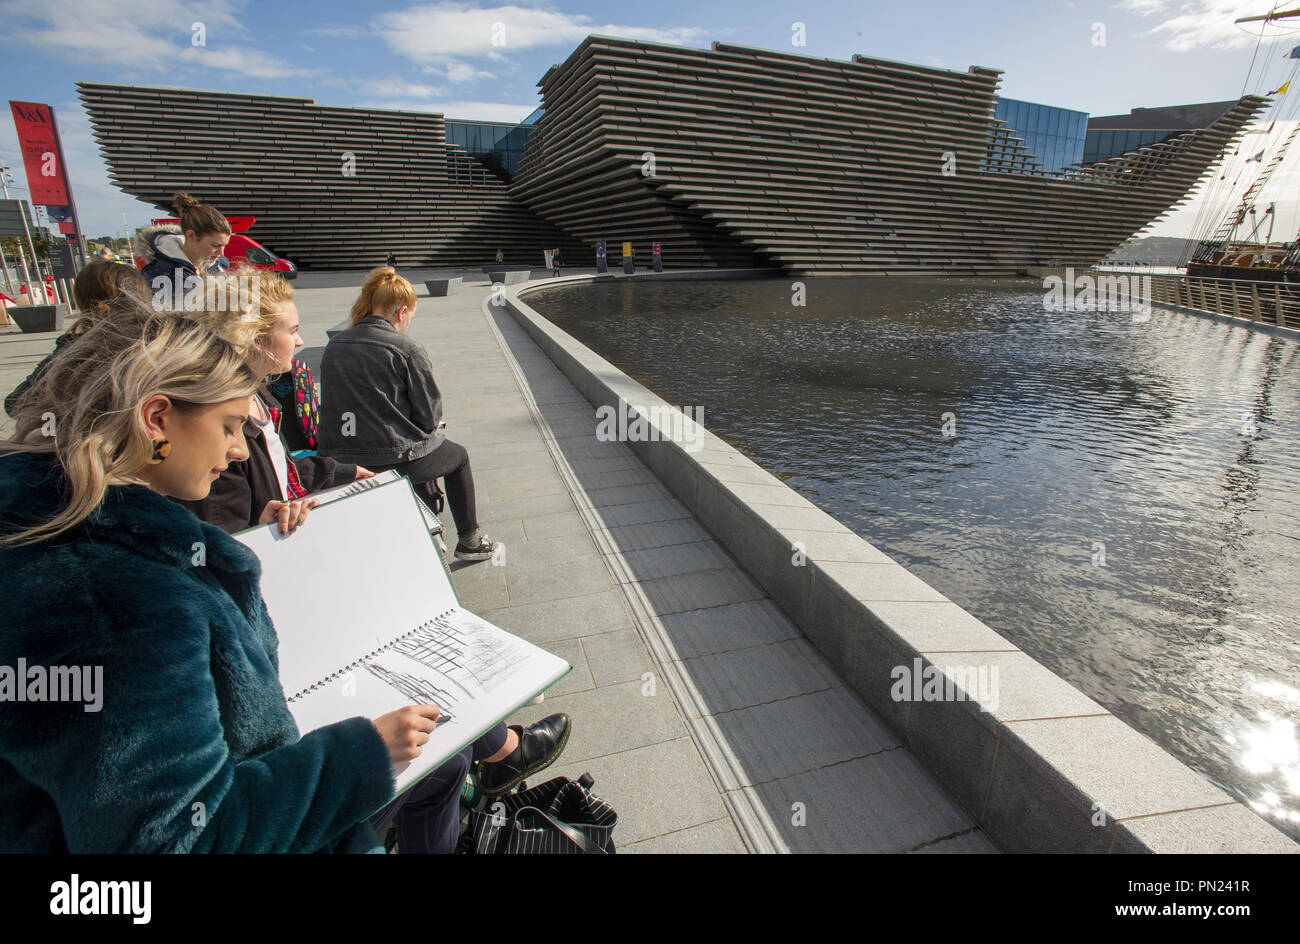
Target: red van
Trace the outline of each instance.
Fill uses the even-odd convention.
[[[226,218],[232,228],[232,234],[223,254],[233,267],[243,260],[258,269],[270,270],[287,280],[295,279],[298,273],[298,267],[292,262],[276,255],[255,240],[243,234],[255,223],[255,218],[250,216],[230,216]],[[152,221],[155,225],[170,224],[178,224],[179,220],[175,218],[159,218]]]

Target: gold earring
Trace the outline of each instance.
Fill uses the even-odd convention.
[[[150,464],[160,464],[170,453],[171,449],[171,445],[169,441],[165,439],[158,439],[153,441],[153,450],[152,457],[148,460]]]

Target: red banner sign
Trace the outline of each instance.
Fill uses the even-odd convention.
[[[32,204],[64,206],[71,204],[65,170],[59,157],[61,153],[51,107],[43,104],[10,101],[11,108],[26,171]]]

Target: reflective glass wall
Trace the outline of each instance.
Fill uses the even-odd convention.
[[[1164,129],[1092,129],[1087,132],[1083,160],[1089,163],[1103,160],[1146,146],[1163,141],[1180,132],[1176,130]]]
[[[995,106],[994,116],[1008,125],[1019,137],[1023,138],[1045,173],[1060,173],[1066,166],[1077,165],[1083,161],[1088,118],[1087,113],[1005,98],[997,98]]]
[[[513,178],[532,130],[531,124],[516,125],[497,123],[446,120],[444,124],[448,144],[457,145],[495,170],[499,169],[508,181]]]

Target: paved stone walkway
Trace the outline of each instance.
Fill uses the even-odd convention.
[[[620,812],[616,842],[622,852],[996,852],[968,815],[845,684],[767,596],[624,444],[597,442],[593,409],[505,311],[484,305],[491,291],[482,273],[468,273],[460,295],[426,299],[419,272],[406,272],[423,296],[410,332],[430,352],[443,398],[448,437],[468,447],[476,481],[481,525],[506,547],[504,564],[453,564],[453,581],[464,606],[568,660],[575,668],[548,693],[544,705],[526,707],[515,720],[527,721],[561,709],[573,716],[574,730],[563,758],[544,776],[593,774],[597,792]],[[345,317],[363,275],[306,275],[296,283],[303,338],[312,347],[325,343],[325,329]],[[28,355],[52,349],[53,335],[41,346],[0,335],[0,379],[11,388],[23,375]],[[318,347],[302,352],[314,368],[320,359]]]
[[[475,475],[481,524],[506,545],[505,564],[453,564],[453,579],[464,606],[566,659],[575,669],[549,692],[543,706],[528,706],[514,719],[526,721],[559,709],[573,716],[574,732],[561,762],[545,775],[592,773],[597,791],[620,811],[616,840],[623,852],[861,851],[996,851],[965,813],[848,687],[733,559],[623,444],[597,442],[593,409],[505,310],[484,305],[491,291],[481,273],[468,273],[460,295],[422,299],[410,333],[430,351],[444,403],[448,437],[468,447]],[[312,289],[306,275],[298,291],[306,341],[319,344],[319,330],[344,316],[355,289]]]

